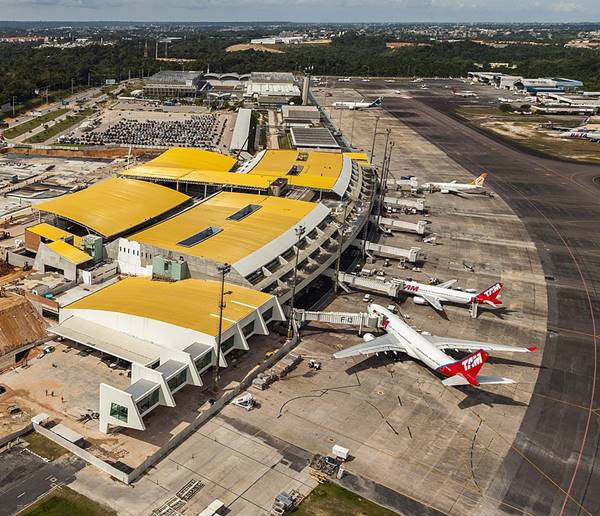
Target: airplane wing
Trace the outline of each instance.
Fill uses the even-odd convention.
[[[419,293],[419,297],[420,297],[430,304],[432,307],[439,311],[444,311],[443,307],[439,299],[430,295]]]
[[[536,347],[519,347],[485,342],[481,341],[474,341],[444,337],[422,335],[440,350],[452,349],[471,352],[479,350],[503,352],[532,352],[536,350]]]
[[[448,288],[455,284],[457,281],[457,279],[451,279],[453,280],[449,280],[437,285],[436,286],[440,288]]]
[[[405,350],[397,340],[391,334],[385,334],[370,341],[356,345],[335,353],[333,358],[345,358],[354,356],[367,355],[377,353],[390,351],[405,352]]]
[[[517,383],[513,380],[508,378],[502,377],[492,376],[478,375],[476,378],[478,384],[482,385],[487,384],[512,384]],[[442,383],[447,386],[470,385],[467,379],[461,375],[458,374],[451,377],[442,380]]]

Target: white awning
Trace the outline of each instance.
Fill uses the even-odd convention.
[[[48,332],[79,343],[126,361],[147,365],[154,363],[160,356],[160,347],[153,343],[78,317],[73,316],[59,324],[48,329]]]

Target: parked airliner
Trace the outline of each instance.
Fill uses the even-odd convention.
[[[537,347],[517,347],[492,343],[434,336],[419,333],[386,308],[376,304],[372,304],[367,308],[371,316],[383,316],[385,334],[376,338],[373,334],[365,334],[364,338],[365,342],[338,352],[333,355],[335,359],[391,352],[395,354],[404,353],[415,359],[420,361],[446,378],[441,382],[447,386],[495,384],[510,384],[516,382],[511,379],[502,377],[478,375],[480,370],[488,358],[488,351],[509,352],[534,352]],[[456,360],[442,351],[446,349],[453,349],[459,351],[476,351],[461,360]]]
[[[340,109],[349,109],[354,110],[371,108],[380,106],[382,104],[384,97],[380,96],[375,100],[371,102],[363,101],[358,102],[348,101],[338,101],[333,103],[332,107]]]
[[[452,193],[454,194],[481,193],[485,192],[485,188],[483,186],[488,173],[484,172],[477,178],[469,183],[458,183],[454,180],[448,183],[440,182],[433,182],[425,183],[420,187],[426,190],[429,189],[440,192],[444,194]]]

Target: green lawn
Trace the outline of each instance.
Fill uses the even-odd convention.
[[[85,497],[66,487],[61,486],[27,509],[19,514],[30,516],[116,516],[115,512]]]
[[[7,138],[14,138],[26,133],[68,112],[70,110],[62,108],[32,119],[26,122],[13,127],[4,131],[4,136]]]
[[[68,117],[45,130],[25,140],[28,143],[41,143],[46,141],[50,138],[78,124],[95,112],[92,108],[87,108],[85,110]]]
[[[56,459],[66,453],[65,449],[42,435],[34,431],[32,431],[21,438],[28,443],[28,449],[37,454],[51,461]]]
[[[299,506],[293,513],[296,516],[393,516],[397,513],[384,508],[349,491],[334,483],[331,482],[317,486],[302,502]]]

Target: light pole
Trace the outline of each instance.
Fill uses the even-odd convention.
[[[375,125],[373,134],[371,151],[370,156],[371,164],[374,164],[374,154],[375,140],[378,133],[377,132],[378,125],[380,117],[381,116],[377,116],[375,121]]]
[[[220,299],[219,306],[219,314],[218,331],[217,335],[215,365],[213,383],[214,392],[218,393],[219,371],[220,366],[221,344],[221,338],[223,318],[223,311],[225,307],[224,299],[225,293],[224,289],[225,281],[225,276],[230,272],[231,266],[227,263],[225,263],[217,268],[221,275]]]
[[[338,241],[338,253],[336,261],[335,274],[334,293],[337,295],[339,288],[339,276],[341,259],[343,242],[344,236],[344,231],[346,227],[346,221],[348,205],[347,202],[344,206],[344,213],[342,223],[340,229]]]
[[[300,249],[299,245],[302,238],[306,230],[304,226],[300,225],[294,229],[297,237],[295,263],[291,296],[290,303],[290,309],[288,329],[288,340],[292,340],[293,336],[294,307],[295,299],[295,295],[297,279],[297,273],[299,261],[299,255]]]

